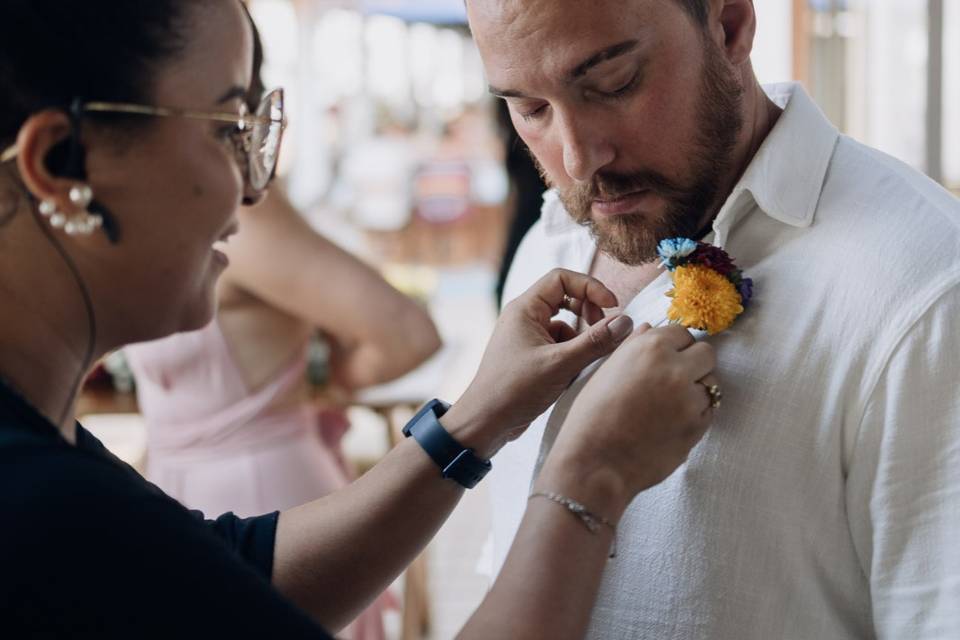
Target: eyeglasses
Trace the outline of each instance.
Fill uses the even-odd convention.
[[[275,174],[282,137],[287,124],[284,113],[284,93],[282,89],[274,89],[265,96],[252,115],[244,102],[237,113],[213,112],[113,102],[86,102],[76,101],[70,112],[76,117],[86,113],[123,114],[162,117],[177,117],[236,125],[230,136],[238,162],[243,170],[249,187],[258,193],[265,190]],[[14,145],[0,153],[0,164],[17,157],[18,147]]]

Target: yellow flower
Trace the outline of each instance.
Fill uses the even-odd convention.
[[[667,294],[673,301],[668,312],[668,319],[685,327],[707,331],[712,336],[727,329],[743,311],[740,295],[733,283],[726,277],[710,268],[695,263],[683,266],[677,267],[673,274],[674,289]]]

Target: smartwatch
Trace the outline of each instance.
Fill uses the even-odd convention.
[[[413,437],[435,463],[440,467],[442,477],[453,480],[468,489],[476,486],[492,467],[491,463],[476,456],[473,449],[466,448],[449,434],[439,421],[451,406],[447,403],[434,399],[425,405],[406,425],[402,431],[405,437]]]

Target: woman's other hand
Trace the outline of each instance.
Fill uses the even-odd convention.
[[[665,480],[687,459],[690,451],[701,439],[713,417],[712,397],[706,388],[717,383],[713,371],[717,363],[712,345],[695,341],[688,331],[677,325],[653,329],[644,324],[602,364],[573,402],[557,440],[537,481],[538,490],[558,492],[583,501],[612,519],[618,517],[636,494]]]
[[[550,407],[584,367],[613,351],[633,330],[633,322],[625,316],[605,318],[601,309],[617,306],[616,296],[595,278],[567,270],[555,269],[542,278],[527,291],[504,308],[475,377],[468,389],[443,419],[443,423],[464,443],[474,447],[481,455],[489,457],[508,441],[519,436],[531,422]],[[567,308],[580,317],[587,328],[578,334],[568,323],[554,319],[562,308]]]

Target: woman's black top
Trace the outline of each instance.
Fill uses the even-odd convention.
[[[70,445],[54,426],[4,384],[0,383],[0,638],[49,637],[139,638],[147,636],[204,637],[330,638],[319,627],[270,586],[278,512],[245,520],[228,513],[211,522],[184,508],[107,451],[99,441],[78,425],[76,446]]]

